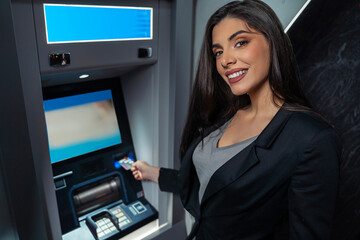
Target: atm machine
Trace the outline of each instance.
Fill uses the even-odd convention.
[[[50,156],[54,177],[54,182],[58,206],[63,239],[118,239],[158,218],[158,212],[145,198],[141,182],[135,180],[130,170],[132,164],[136,159],[135,150],[133,144],[120,82],[116,79],[105,79],[77,84],[47,87],[43,89],[45,115],[49,142]]]
[[[8,217],[20,239],[27,237],[31,239],[141,239],[153,232],[160,234],[164,225],[168,230],[184,212],[181,206],[176,207],[171,194],[160,192],[156,183],[135,181],[130,170],[131,163],[139,159],[147,160],[151,164],[166,167],[174,167],[173,158],[178,154],[174,146],[178,145],[181,127],[185,118],[191,78],[191,61],[180,61],[179,57],[186,46],[191,46],[191,28],[179,30],[178,26],[184,26],[183,13],[191,13],[192,2],[161,0],[107,0],[103,1],[13,0],[11,6],[12,21],[22,91],[17,91],[24,100],[26,116],[20,120],[25,122],[28,137],[22,138],[22,151],[17,151],[19,144],[7,143],[7,151],[25,156],[24,160],[20,155],[18,163],[29,168],[14,168],[13,163],[5,159],[7,152],[3,151],[4,161],[0,159],[6,173],[5,181],[0,183],[9,186],[7,202],[11,205],[13,217]],[[28,189],[24,189],[23,195],[29,196],[34,193],[28,204],[20,200],[20,190],[25,182]],[[188,32],[184,36],[189,45],[178,47],[183,40],[175,39],[183,31]],[[151,231],[145,235],[138,230],[146,228]],[[187,59],[191,59],[191,51],[188,51]],[[27,218],[20,217],[27,211]],[[192,20],[187,18],[190,26]],[[180,215],[173,213],[179,211]]]
[[[131,6],[121,4],[121,1],[113,1],[106,4],[59,4],[58,0],[53,3],[34,2],[35,25],[39,27],[37,34],[39,55],[44,57],[39,57],[42,76],[42,83],[44,106],[50,157],[63,239],[118,239],[159,218],[158,212],[145,197],[141,182],[135,180],[130,170],[132,163],[137,160],[124,100],[121,77],[117,76],[134,69],[154,63],[157,59],[157,38],[155,34],[158,30],[158,1],[145,1],[131,2]],[[115,77],[109,78],[107,74],[107,68],[111,68]],[[91,68],[104,68],[101,73]],[[121,65],[115,68],[108,65]],[[92,75],[99,75],[89,79]]]

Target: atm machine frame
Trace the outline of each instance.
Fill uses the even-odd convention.
[[[138,158],[145,159],[149,156],[153,164],[168,167],[178,167],[178,149],[182,127],[186,116],[188,99],[190,94],[192,59],[192,37],[193,1],[152,0],[158,7],[158,47],[158,59],[143,65],[139,71],[136,64],[133,68],[118,63],[114,65],[85,67],[61,72],[46,72],[41,66],[44,57],[38,47],[36,20],[36,5],[41,1],[33,0],[4,0],[0,5],[2,20],[0,31],[8,33],[2,40],[1,45],[3,56],[0,69],[5,79],[1,81],[1,116],[7,116],[1,118],[0,191],[2,197],[0,208],[5,214],[1,221],[6,228],[0,231],[1,237],[5,236],[9,239],[61,239],[61,231],[55,195],[42,102],[42,87],[54,84],[67,83],[85,69],[93,79],[120,77],[126,93],[125,100],[127,107],[140,110],[128,113],[133,136]],[[171,229],[171,225],[182,222],[183,214],[182,207],[178,205],[178,200],[173,200],[171,194],[160,192],[155,184],[144,183],[145,195],[150,194],[149,200],[159,211],[159,225],[166,225]],[[149,131],[145,139],[153,144],[147,149],[140,149],[143,139],[134,131],[138,126],[142,126]],[[137,84],[143,84],[147,92],[138,92],[138,95],[133,94],[137,89]],[[138,120],[150,112],[152,121],[147,123]],[[101,1],[101,4],[126,3],[126,1],[115,1]],[[146,3],[151,1],[142,0],[136,3]],[[86,1],[77,1],[79,5]],[[153,196],[150,192],[157,192]],[[145,103],[145,108],[140,106]],[[9,100],[12,104],[10,108]]]

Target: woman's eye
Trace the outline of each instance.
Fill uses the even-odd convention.
[[[240,47],[245,45],[249,42],[247,41],[240,41],[236,43],[235,46],[236,47]]]
[[[212,54],[216,57],[222,54],[223,51],[217,51]]]

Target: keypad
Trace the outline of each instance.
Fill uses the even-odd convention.
[[[101,238],[117,230],[115,226],[111,221],[109,218],[104,217],[96,221],[97,226],[97,234],[99,238]]]

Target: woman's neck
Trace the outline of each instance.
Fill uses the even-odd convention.
[[[247,113],[252,116],[255,117],[260,115],[261,116],[274,116],[279,109],[282,105],[283,101],[275,97],[270,87],[270,85],[268,81],[266,81],[261,88],[256,90],[251,93],[248,93],[251,103],[246,109]]]

